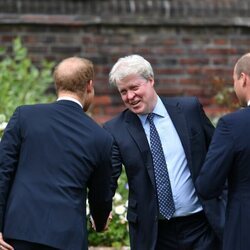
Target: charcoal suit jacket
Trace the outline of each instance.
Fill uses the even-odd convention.
[[[82,108],[76,103],[65,99],[54,103],[22,106],[17,108],[9,122],[0,144],[0,229],[4,237],[47,245],[55,248],[67,250],[80,250],[87,249],[86,208],[86,198],[88,197],[91,212],[96,223],[97,229],[102,231],[111,208],[111,202],[110,189],[112,137],[83,112]]]
[[[140,120],[137,115],[126,109],[126,110],[110,121],[107,122],[104,126],[112,135],[114,139],[113,157],[113,175],[112,190],[115,191],[117,183],[117,179],[121,172],[123,163],[128,178],[129,190],[127,219],[129,223],[129,229],[131,248],[133,250],[154,250],[156,245],[158,225],[158,207],[156,197],[156,190],[153,169],[153,163],[149,145],[143,128]],[[214,129],[211,123],[205,115],[197,98],[186,97],[174,98],[162,98],[162,100],[179,136],[186,155],[188,165],[194,182],[199,173],[205,157]],[[215,199],[208,201],[200,200],[208,220],[218,237],[222,237],[222,233],[224,222],[224,214],[225,204],[221,199]]]

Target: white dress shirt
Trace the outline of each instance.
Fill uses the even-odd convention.
[[[64,97],[60,97],[56,100],[58,101],[62,100],[66,100],[74,102],[81,106],[81,108],[83,108],[82,104],[76,99],[72,97],[66,96],[62,96]]]

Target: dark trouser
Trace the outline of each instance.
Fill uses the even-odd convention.
[[[208,223],[203,211],[195,214],[188,216],[173,218],[169,220],[159,220],[158,229],[158,236],[157,241],[156,250],[220,250],[221,246],[219,241],[212,229]]]
[[[36,243],[34,243],[26,241],[11,239],[5,239],[7,243],[11,245],[15,250],[60,250],[56,248],[55,248],[40,244]]]

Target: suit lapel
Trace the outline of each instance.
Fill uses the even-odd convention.
[[[154,175],[153,170],[152,160],[151,153],[147,138],[140,120],[137,115],[133,113],[129,110],[126,117],[127,127],[127,128],[130,134],[141,153],[142,159],[143,157],[143,162],[146,167],[151,181],[153,186],[155,187]]]
[[[145,165],[146,167],[152,183],[155,188],[154,174],[153,169],[152,159],[149,145],[142,125],[138,116],[130,111],[128,111],[126,117],[127,127],[129,132],[140,151]],[[181,141],[187,160],[190,171],[192,174],[192,168],[191,147],[190,142],[187,122],[185,117],[178,102],[174,104],[170,103],[167,99],[162,99],[163,103],[167,110]]]
[[[171,119],[178,134],[182,144],[187,160],[191,173],[192,171],[192,167],[191,169],[192,164],[191,153],[191,148],[190,144],[188,128],[186,119],[180,107],[178,101],[175,105],[171,104],[168,103],[167,99],[162,99],[163,102],[166,108]]]

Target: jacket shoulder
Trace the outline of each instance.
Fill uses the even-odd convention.
[[[195,105],[199,104],[199,101],[197,97],[189,96],[187,97],[161,97],[161,98],[163,102],[164,103],[172,105],[178,105],[176,104],[187,105]]]
[[[39,104],[34,104],[22,105],[17,108],[18,109],[22,110],[23,111],[30,111],[35,110],[35,111],[39,109],[45,109],[53,105],[53,103],[43,103]]]
[[[236,121],[239,121],[245,118],[248,119],[249,119],[250,115],[250,108],[242,108],[238,110],[224,115],[219,119],[229,122]]]
[[[122,122],[123,123],[126,119],[126,117],[130,111],[127,109],[125,110],[114,117],[108,121],[104,123],[104,127],[111,127],[120,126]]]

